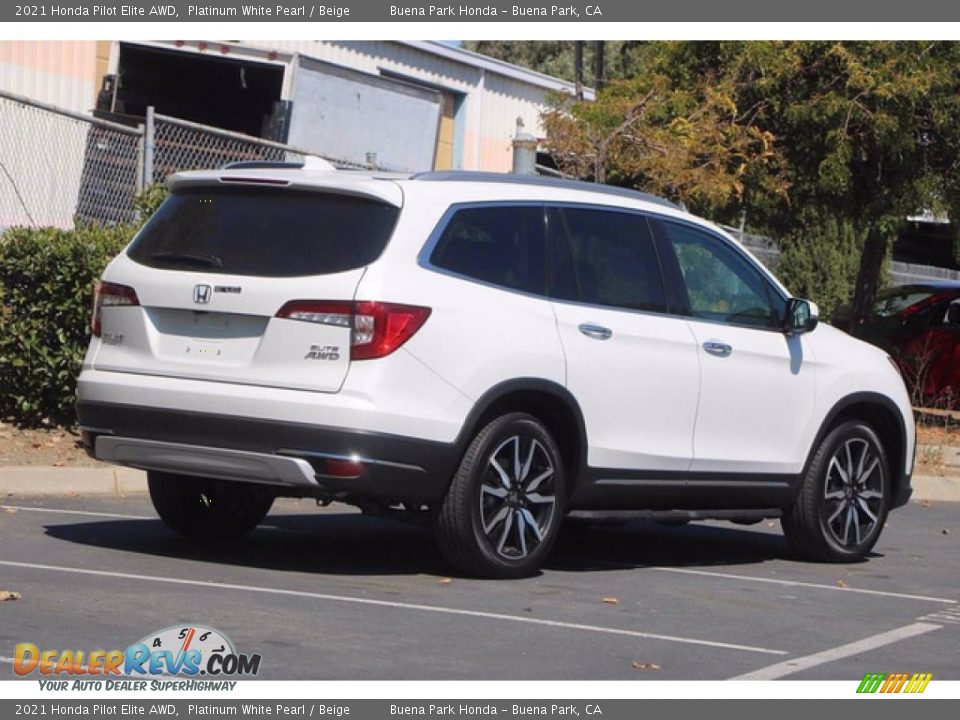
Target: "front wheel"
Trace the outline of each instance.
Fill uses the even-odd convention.
[[[233,539],[243,536],[259,524],[272,506],[274,495],[266,488],[256,485],[150,471],[147,476],[150,497],[159,516],[171,529],[189,538],[209,541]]]
[[[536,572],[549,552],[556,538],[565,505],[565,474],[560,453],[551,435],[539,420],[525,413],[511,413],[496,418],[476,435],[466,451],[438,513],[436,528],[440,548],[447,560],[468,574],[486,577],[522,577]]]
[[[781,521],[787,539],[799,552],[810,559],[826,562],[852,562],[864,558],[878,540],[889,509],[891,488],[887,458],[882,442],[870,426],[860,421],[847,421],[829,432],[817,449],[793,507],[786,511]]]

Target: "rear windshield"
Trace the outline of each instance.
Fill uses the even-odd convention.
[[[329,274],[360,268],[374,261],[385,249],[400,209],[375,200],[350,196],[303,191],[267,189],[202,187],[180,190],[166,200],[143,228],[127,253],[133,260],[151,267],[176,270],[274,277],[284,277]]]

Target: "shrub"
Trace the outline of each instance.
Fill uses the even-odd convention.
[[[22,425],[35,425],[46,422],[68,425],[74,424],[75,381],[89,338],[89,324],[93,286],[107,263],[130,239],[136,228],[132,226],[110,227],[84,225],[72,230],[49,228],[10,228],[0,236],[0,416]]]
[[[811,299],[818,304],[822,318],[829,319],[834,310],[840,305],[852,300],[863,247],[867,232],[856,229],[851,222],[824,215],[816,218],[812,217],[782,241],[777,266],[777,275],[795,296]]]

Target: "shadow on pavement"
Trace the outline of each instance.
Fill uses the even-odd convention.
[[[438,552],[429,529],[387,519],[365,516],[352,512],[325,514],[272,514],[244,540],[203,546],[177,536],[158,520],[114,520],[46,525],[47,536],[68,542],[154,556],[289,571],[339,575],[404,575],[424,573],[445,577],[453,572]],[[613,527],[569,522],[563,526],[558,542],[545,565],[548,569],[571,572],[617,570],[648,566],[701,567],[757,564],[776,559],[793,559],[795,555],[780,534],[715,524],[668,527],[651,521],[639,520]]]

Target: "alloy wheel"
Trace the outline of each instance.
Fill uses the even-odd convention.
[[[480,517],[482,531],[493,549],[498,555],[509,560],[519,560],[527,557],[545,540],[553,523],[556,510],[556,470],[549,454],[539,440],[532,436],[518,434],[510,437],[498,445],[489,456],[480,488]]]
[[[834,453],[829,462],[824,483],[822,512],[825,527],[836,543],[845,548],[856,548],[872,536],[877,529],[882,512],[884,493],[883,463],[878,449],[866,438],[856,437],[846,440]]]

